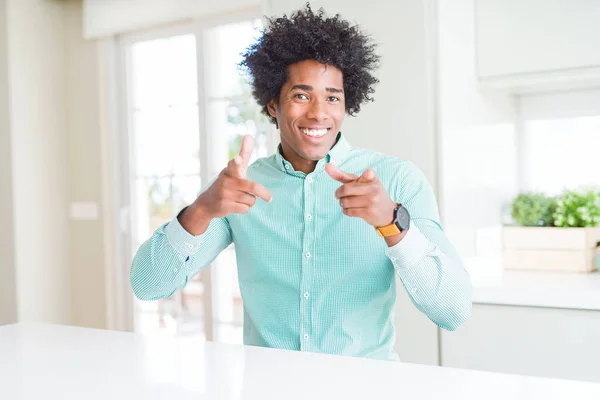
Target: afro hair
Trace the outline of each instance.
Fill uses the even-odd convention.
[[[304,9],[292,13],[290,17],[285,16],[267,19],[268,25],[261,37],[242,54],[241,68],[249,74],[253,95],[265,114],[277,125],[276,119],[269,115],[267,105],[273,98],[278,102],[281,88],[287,79],[288,67],[298,62],[310,59],[338,68],[343,74],[346,113],[353,116],[359,112],[361,104],[373,100],[374,87],[379,81],[371,74],[379,65],[379,57],[375,52],[376,47],[365,33],[361,32],[358,26],[352,26],[337,14],[333,17],[325,17],[322,8],[315,14],[307,2]]]

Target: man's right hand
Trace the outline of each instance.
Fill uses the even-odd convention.
[[[255,203],[258,197],[267,202],[271,201],[272,195],[263,185],[246,179],[249,162],[253,149],[253,137],[247,134],[243,139],[240,153],[232,159],[209,188],[205,191],[180,215],[179,220],[183,227],[192,234],[197,235],[205,232],[211,219],[227,216],[231,214],[246,214]]]

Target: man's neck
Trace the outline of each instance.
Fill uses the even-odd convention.
[[[291,164],[295,171],[299,171],[308,174],[312,173],[316,167],[317,161],[308,160],[295,156],[295,154],[287,154],[293,152],[287,152],[282,149],[282,156]]]

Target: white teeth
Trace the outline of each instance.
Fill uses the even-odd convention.
[[[302,132],[309,136],[314,137],[320,137],[326,134],[327,133],[327,129],[312,129],[304,128],[303,127]]]

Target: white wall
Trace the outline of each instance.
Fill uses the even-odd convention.
[[[107,328],[107,297],[106,293],[104,219],[102,215],[96,220],[69,220],[67,210],[70,202],[92,202],[102,209],[102,184],[101,146],[98,42],[82,40],[83,9],[81,0],[50,1],[46,0],[1,1],[0,5],[0,225],[7,228],[0,231],[0,324],[30,320],[69,324],[99,328]],[[11,20],[6,26],[5,17]]]
[[[68,203],[83,202],[97,205],[98,209],[102,209],[103,166],[101,162],[102,137],[100,116],[99,70],[102,66],[99,61],[98,44],[97,40],[84,40],[82,35],[83,25],[83,12],[81,0],[65,0],[64,5],[64,18],[66,66],[67,79],[65,89],[65,96],[67,111],[67,127]],[[103,230],[106,216],[100,212],[97,219],[74,219],[69,222],[69,258],[71,267],[72,321],[74,325],[98,328],[106,328],[107,324],[106,316],[107,308],[105,270],[104,271],[105,253]]]
[[[377,74],[380,82],[374,95],[375,101],[365,106],[356,118],[346,117],[342,130],[353,145],[364,147],[413,161],[422,169],[435,187],[437,180],[437,160],[434,136],[434,71],[428,57],[433,39],[430,35],[432,27],[427,25],[428,11],[434,2],[416,2],[412,0],[403,0],[386,3],[385,7],[373,7],[369,2],[337,0],[311,1],[311,7],[315,10],[322,6],[328,14],[340,13],[343,17],[361,25],[379,45],[379,52],[382,56],[381,67]],[[403,361],[438,365],[437,327],[412,305],[402,286],[398,284],[399,289],[396,316],[397,338],[397,351]],[[278,15],[302,8],[306,2],[302,0],[271,0],[265,4],[267,15]]]
[[[66,117],[64,96],[65,64],[63,18],[62,3],[42,0],[7,0],[8,59],[12,165],[15,264],[17,285],[18,319],[22,321],[34,320],[68,324],[71,320],[70,299],[70,273],[68,253],[66,141]]]
[[[260,6],[260,0],[229,0],[223,1],[201,0],[84,0],[84,30],[86,38],[99,37],[128,32],[191,19],[256,7]]]
[[[8,70],[6,4],[6,0],[0,0],[0,228],[0,325],[15,322],[17,318],[17,307],[14,256],[14,240],[12,180],[12,171],[11,142],[9,114]]]
[[[440,190],[445,229],[463,257],[473,256],[477,250],[475,234],[477,230],[500,224],[504,205],[517,191],[515,106],[512,98],[504,94],[481,92],[477,86],[475,51],[474,0],[457,0],[450,2],[438,1],[439,96],[439,131],[441,147],[440,158]]]

